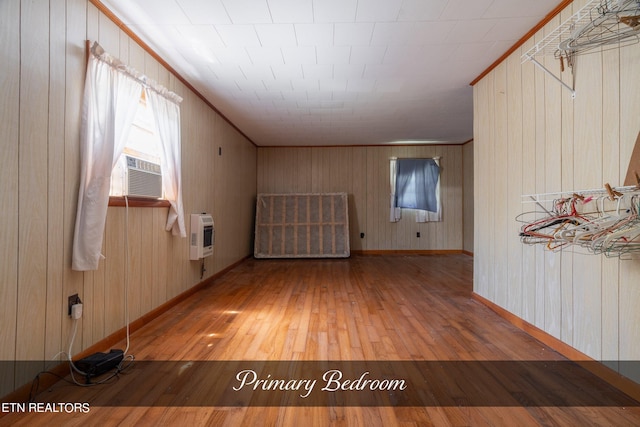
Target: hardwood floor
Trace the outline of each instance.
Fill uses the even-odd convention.
[[[563,371],[570,363],[472,298],[472,258],[465,255],[356,255],[344,260],[248,260],[131,335],[130,353],[135,355],[136,363],[116,381],[87,389],[61,382],[37,395],[37,402],[89,402],[89,413],[10,413],[0,418],[0,425],[168,425],[381,426],[429,425],[440,426],[521,426],[550,425],[567,426],[640,425],[640,405],[586,372]],[[216,380],[225,388],[224,378],[182,374],[208,368],[226,370],[233,360],[240,365],[299,361],[297,366],[313,366],[321,361],[371,361],[373,367],[415,369],[424,380],[410,383],[410,387],[425,387],[416,401],[441,403],[412,406],[355,406],[325,405],[211,406]],[[193,395],[205,396],[204,405],[183,404]],[[234,392],[227,388],[220,399],[228,399]],[[402,394],[385,393],[385,399],[392,395],[401,401]]]

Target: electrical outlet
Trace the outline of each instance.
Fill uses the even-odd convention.
[[[76,320],[82,318],[83,304],[77,303],[79,304],[74,304],[72,307],[72,312],[71,317]]]
[[[76,304],[81,304],[82,302],[80,299],[78,294],[77,293],[68,297],[68,316],[72,316],[72,306]]]

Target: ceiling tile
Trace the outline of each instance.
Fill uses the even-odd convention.
[[[270,67],[257,66],[251,65],[243,65],[239,67],[244,77],[249,80],[258,80],[262,81],[267,80],[273,80],[274,76],[272,71]]]
[[[214,51],[215,56],[222,67],[227,67],[237,72],[237,66],[245,64],[251,64],[251,61],[245,49],[243,49],[224,47],[226,48],[216,48]]]
[[[422,46],[410,45],[400,46],[402,45],[392,45],[387,48],[383,62],[383,64],[400,65],[410,64],[414,62],[416,58],[420,58],[429,55]]]
[[[314,22],[318,23],[349,22],[355,22],[357,2],[357,0],[314,0],[313,4],[314,12]]]
[[[294,25],[298,46],[333,46],[333,39],[334,29],[333,24],[298,24]]]
[[[152,23],[154,25],[171,24],[169,25],[192,24],[183,10],[174,0],[140,0],[135,2],[129,2],[126,4],[120,4],[122,10],[126,12],[127,18],[122,21],[128,24],[148,25]]]
[[[270,105],[274,101],[280,100],[284,99],[282,93],[279,91],[272,91],[264,89],[265,90],[256,90],[255,92],[258,99],[264,102],[268,102]]]
[[[365,68],[364,64],[335,64],[333,72],[334,78],[357,79],[362,78],[363,73]]]
[[[267,68],[271,73],[269,66],[272,65],[284,65],[284,60],[282,54],[281,49],[274,47],[246,47],[246,51],[251,61],[254,66],[261,66]]]
[[[321,91],[332,92],[345,92],[347,87],[347,79],[319,79],[319,86]]]
[[[268,46],[280,47],[287,46],[296,46],[297,44],[296,36],[293,24],[256,24],[254,27],[259,39],[261,46],[265,47]]]
[[[291,82],[293,88],[296,94],[305,94],[310,91],[319,91],[319,84],[318,79],[310,78],[305,78],[299,79],[292,79]]]
[[[236,79],[241,72],[238,65],[232,67],[224,65],[216,64],[212,64],[208,67],[216,77],[218,79],[222,81],[227,81]]]
[[[377,0],[358,0],[357,4],[356,21],[361,22],[393,22],[397,20],[402,3],[402,0],[387,0],[383,1]]]
[[[487,57],[487,52],[493,49],[495,42],[490,41],[486,42],[468,43],[460,44],[455,51],[452,61],[459,62],[470,63],[483,60]]]
[[[332,101],[334,98],[334,93],[331,91],[321,91],[319,85],[318,86],[318,90],[313,91],[309,90],[307,93],[307,98],[305,99],[312,101]]]
[[[312,0],[267,0],[271,14],[274,23],[309,23],[313,22],[313,7]]]
[[[321,46],[316,48],[317,59],[317,63],[321,65],[324,64],[348,64],[349,62],[351,49],[347,46],[331,47],[325,47]]]
[[[531,18],[526,17],[522,18],[515,17],[507,20],[496,21],[496,24],[484,35],[484,40],[516,41],[522,37],[522,28],[532,27],[535,22],[532,22]]]
[[[350,63],[353,64],[378,64],[382,63],[385,54],[387,49],[386,44],[381,46],[354,46],[351,48]]]
[[[387,45],[398,44],[402,45],[419,43],[413,36],[414,28],[414,22],[409,22],[381,23],[379,22],[375,24],[371,44],[374,45]]]
[[[303,78],[302,71],[302,66],[298,64],[291,65],[287,64],[275,64],[271,65],[271,69],[276,80],[286,80],[299,79]]]
[[[187,16],[191,24],[199,25],[210,24],[210,25],[219,24],[230,24],[231,22],[226,10],[223,5],[221,0],[211,0],[204,2],[200,0],[176,0],[178,4]]]
[[[197,45],[205,45],[210,48],[214,49],[226,47],[220,36],[213,26],[209,25],[178,25],[174,28],[180,36],[178,40],[180,40],[180,46]]]
[[[490,6],[486,10],[482,16],[484,18],[506,18],[525,17],[538,18],[531,21],[532,22],[531,27],[539,21],[541,16],[545,16],[550,11],[548,6],[545,2],[526,0],[494,0]]]
[[[351,79],[353,80],[348,80],[347,85],[346,92],[372,92],[375,90],[376,80],[374,79]]]
[[[267,23],[272,23],[271,15],[266,0],[222,0],[225,8],[233,24],[244,24]]]
[[[268,91],[287,92],[293,91],[293,87],[291,83],[291,80],[279,78],[275,78],[277,79],[263,81],[265,86]],[[288,96],[292,96],[289,93]]]
[[[377,79],[390,78],[394,78],[402,74],[404,72],[393,64],[387,64],[383,65],[379,64],[372,65],[366,65],[364,73],[364,78]]]
[[[422,25],[415,25],[413,29],[413,39],[418,43],[424,45],[435,45],[443,43],[448,38],[450,33],[453,31],[457,21],[437,21]]]
[[[297,47],[284,47],[281,49],[285,64],[292,65],[299,65],[317,64],[316,47],[312,45],[311,46]]]
[[[314,65],[303,65],[303,74],[305,79],[328,79],[333,78],[333,65],[329,64],[325,64],[321,65],[316,64]]]
[[[491,31],[498,21],[494,19],[483,19],[481,20],[474,20],[458,21],[453,28],[444,41],[448,43],[473,43],[481,40],[485,40],[486,35]]]
[[[239,79],[235,81],[235,82],[240,91],[246,92],[248,93],[252,93],[256,91],[264,91],[265,87],[262,81],[258,80]]]
[[[373,32],[374,24],[372,23],[336,23],[334,26],[334,46],[346,46],[361,45],[366,46],[370,44]]]
[[[383,93],[392,92],[400,92],[404,87],[404,80],[400,79],[384,78],[386,79],[378,79],[376,83],[376,92],[385,92]]]
[[[258,37],[253,25],[216,25],[215,28],[223,41],[227,47],[261,46]]]
[[[449,0],[439,19],[444,20],[457,20],[478,19],[482,17],[493,1],[494,0]]]
[[[449,0],[431,0],[427,1],[423,0],[404,0],[398,15],[398,21],[436,21],[440,16],[446,5]]]
[[[185,0],[100,0],[120,19],[223,114],[259,145],[340,144],[372,144],[397,140],[439,139],[443,142],[463,142],[472,137],[473,114],[471,81],[556,6],[559,0]]]

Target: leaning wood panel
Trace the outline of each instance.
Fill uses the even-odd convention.
[[[40,2],[32,3],[21,3],[20,26],[21,30],[20,57],[19,153],[18,166],[19,193],[18,202],[19,221],[18,226],[19,245],[18,250],[18,286],[17,305],[22,308],[17,310],[16,343],[16,360],[40,360],[44,357],[47,267],[47,244],[43,242],[43,236],[47,236],[47,181],[48,161],[47,157],[48,137],[47,127],[41,123],[48,123],[49,17],[49,5]],[[25,372],[17,376],[17,384],[33,379],[31,373]]]
[[[0,313],[0,360],[14,360],[16,356],[16,325],[18,289],[18,254],[19,240],[18,231],[19,217],[18,203],[19,193],[18,189],[19,133],[19,108],[20,56],[20,5],[15,2],[0,2],[0,56],[3,60],[0,76],[0,90],[3,95],[0,99],[0,115],[2,122],[0,129],[1,152],[4,166],[0,169],[0,204],[4,212],[0,220],[0,290],[0,299],[2,306]],[[0,396],[14,390],[14,375],[3,369],[0,373]]]
[[[486,191],[488,187],[488,173],[489,169],[485,167],[489,154],[487,149],[490,113],[488,107],[488,87],[492,74],[476,84],[474,88],[474,125],[477,129],[474,134],[474,254],[487,254],[490,241],[488,234],[488,201]],[[474,256],[474,292],[489,299],[489,285],[487,277],[489,269],[489,257],[482,256]]]
[[[49,56],[49,87],[48,154],[48,161],[49,167],[47,173],[48,197],[47,215],[48,219],[47,236],[47,258],[46,313],[45,356],[50,357],[61,350],[63,323],[66,319],[60,313],[65,296],[63,292],[64,250],[63,246],[64,214],[64,174],[65,146],[64,111],[65,103],[65,86],[57,83],[64,81],[66,64],[64,55],[66,44],[66,5],[64,1],[50,1],[49,7],[50,21]]]
[[[494,71],[494,91],[495,95],[494,108],[494,118],[493,159],[494,163],[493,172],[493,195],[494,201],[491,205],[493,209],[493,237],[492,242],[494,255],[492,259],[501,260],[494,264],[494,283],[508,283],[508,261],[509,255],[508,248],[509,228],[504,226],[511,219],[507,217],[508,207],[508,200],[504,195],[508,194],[510,180],[500,178],[509,163],[508,151],[509,147],[508,138],[508,107],[506,94],[507,90],[507,63],[501,63]],[[502,306],[508,305],[508,293],[509,289],[505,286],[495,286],[494,298],[497,303]]]
[[[523,138],[522,165],[523,170],[522,183],[522,194],[536,193],[536,146],[535,142],[536,128],[536,112],[534,99],[536,95],[535,84],[535,67],[524,63],[521,69],[522,74],[521,85],[522,107]],[[536,248],[528,245],[523,245],[522,279],[522,318],[530,323],[535,323],[535,307],[537,266],[536,261]],[[533,45],[533,39],[522,48],[527,50],[530,44]],[[482,223],[477,226],[482,227]]]
[[[94,299],[99,289],[104,289],[104,274],[100,275],[99,272],[87,273],[71,270],[71,255],[77,204],[78,189],[80,180],[80,132],[81,114],[86,64],[85,48],[87,38],[98,39],[89,29],[97,27],[97,19],[95,25],[90,25],[93,17],[87,4],[80,2],[67,2],[66,7],[66,40],[64,53],[65,61],[65,75],[64,84],[65,92],[64,139],[65,143],[64,156],[64,231],[63,254],[64,260],[63,269],[63,301],[60,305],[60,316],[66,320],[63,324],[63,337],[60,344],[61,348],[67,347],[73,331],[73,323],[68,317],[64,305],[64,299],[76,293],[90,301]],[[78,336],[71,351],[75,354],[80,351],[83,342],[90,344],[105,336],[92,334],[96,323],[92,320],[99,317],[96,309],[87,310],[89,306],[85,306],[82,323],[78,325]]]
[[[547,78],[546,73],[540,69],[534,66],[534,73],[533,78],[530,82],[534,88],[534,96],[529,100],[533,101],[534,133],[531,143],[534,150],[535,167],[532,172],[535,178],[535,184],[536,192],[545,192],[546,173],[545,164],[546,131],[545,124],[546,113],[545,94],[545,82]],[[542,329],[544,328],[545,303],[544,299],[545,295],[547,261],[545,252],[539,247],[534,248],[535,259],[534,263],[536,272],[534,280],[533,295],[531,311],[533,315],[533,324]],[[541,41],[544,37],[542,29],[535,37],[536,42]]]
[[[562,187],[562,144],[557,142],[562,139],[562,86],[549,75],[545,75],[544,86],[545,113],[544,122],[545,133],[544,150],[545,157],[544,166],[541,165],[545,178],[545,192],[550,192]],[[544,309],[543,320],[545,331],[555,337],[560,339],[562,318],[561,279],[561,265],[562,257],[552,252],[546,251],[543,259],[545,264],[543,293]],[[544,27],[546,35],[561,23],[558,16],[552,20]],[[550,56],[543,58],[548,69],[557,65],[558,60],[553,57]]]
[[[602,53],[602,133],[603,139],[602,162],[602,174],[603,182],[620,182],[621,172],[620,141],[620,71],[620,49],[605,49]],[[619,305],[620,297],[619,293],[620,285],[616,282],[607,278],[620,278],[620,263],[618,259],[607,257],[602,257],[602,292],[601,296],[602,316],[602,351],[601,356],[603,361],[614,361],[619,359]]]
[[[619,95],[620,99],[620,154],[621,178],[627,167],[628,161],[631,157],[635,144],[640,147],[640,82],[637,77],[638,67],[640,60],[640,45],[636,44],[620,49],[620,72],[621,90]],[[640,360],[640,327],[640,312],[637,308],[640,300],[640,263],[636,261],[621,262],[618,284],[619,288],[619,359],[624,360]],[[640,383],[640,373],[636,364],[627,363],[620,366],[620,372]]]
[[[561,108],[562,132],[561,140],[562,172],[561,180],[563,189],[581,188],[574,185],[574,107],[574,100],[568,90],[562,90]],[[574,282],[573,277],[573,253],[569,252],[562,254],[561,269],[561,339],[569,345],[573,345],[574,326],[573,305]],[[566,69],[562,74],[563,82],[568,85],[573,85],[574,76],[570,69]],[[561,13],[560,22],[564,22],[574,14],[574,9],[570,6]]]
[[[603,185],[602,154],[596,156],[592,153],[602,153],[604,145],[602,139],[603,124],[602,59],[601,55],[580,55],[579,70],[576,74],[576,88],[583,88],[584,96],[576,96],[574,103],[574,130],[575,134],[574,147],[574,176],[576,188],[597,188]],[[602,265],[599,261],[594,262],[593,255],[575,254],[573,258],[574,264],[573,313],[575,318],[573,346],[594,359],[601,360],[602,338]]]
[[[507,163],[505,173],[508,177],[507,204],[507,220],[516,228],[515,218],[522,212],[522,205],[520,201],[524,171],[523,162],[522,81],[522,66],[519,56],[511,55],[507,62],[507,89],[506,93],[507,103],[507,159],[511,159]],[[507,309],[518,316],[522,316],[523,292],[522,279],[523,247],[518,235],[510,231],[508,235],[507,247],[508,259],[508,273],[507,280],[509,284],[507,292]]]
[[[348,197],[346,193],[290,193],[288,194],[259,194],[257,198],[256,213],[254,255],[257,258],[342,258],[350,256],[348,216]]]

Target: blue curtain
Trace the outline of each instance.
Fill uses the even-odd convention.
[[[397,159],[396,196],[397,198],[396,207],[425,210],[433,212],[437,212],[437,207],[436,188],[438,181],[440,169],[434,159]]]

